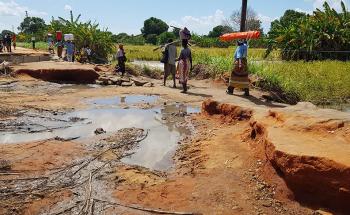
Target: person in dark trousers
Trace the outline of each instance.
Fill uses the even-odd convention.
[[[12,41],[14,50],[16,50],[16,44],[17,38],[15,32],[12,36]]]
[[[184,39],[182,42],[183,49],[181,51],[180,55],[178,59],[179,63],[178,64],[178,69],[179,81],[181,85],[182,83],[183,89],[182,93],[187,93],[188,88],[187,86],[187,82],[189,77],[189,73],[192,69],[192,54],[190,49],[188,46],[188,40]]]
[[[173,43],[173,40],[171,39],[168,40],[168,45],[166,45],[165,49],[164,54],[166,57],[166,59],[164,59],[164,86],[166,86],[166,82],[169,75],[171,74],[173,79],[173,88],[176,88],[176,63],[177,51],[176,47]]]
[[[118,66],[117,72],[121,72],[122,74],[123,77],[125,73],[125,67],[126,57],[124,48],[123,44],[120,44],[119,47],[117,54]]]
[[[33,36],[31,39],[32,43],[32,47],[34,51],[36,47],[35,46],[36,40],[35,42],[36,38]]]
[[[12,39],[10,34],[8,32],[5,37],[5,46],[7,50],[8,53],[12,52]]]
[[[3,38],[0,37],[0,53],[2,53],[4,48],[3,42]]]

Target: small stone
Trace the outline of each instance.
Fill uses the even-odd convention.
[[[267,187],[265,184],[258,184],[257,186],[257,190],[262,191]]]
[[[150,82],[139,80],[133,79],[134,82],[136,86],[142,87],[143,86],[147,84],[148,83]]]
[[[154,84],[152,83],[148,83],[143,86],[145,87],[154,87]]]
[[[94,133],[97,135],[98,135],[106,133],[106,132],[103,128],[100,128],[96,129]]]
[[[120,85],[123,87],[130,87],[134,84],[131,82],[124,82]]]
[[[11,170],[11,165],[10,161],[6,160],[0,160],[0,170],[6,171]]]
[[[267,207],[271,207],[272,205],[272,201],[271,200],[267,200],[263,202],[262,205],[262,206]]]
[[[318,210],[314,212],[313,215],[334,215],[332,213],[321,210]]]

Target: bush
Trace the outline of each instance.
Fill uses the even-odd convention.
[[[146,35],[145,42],[146,40],[146,43],[154,45],[158,44],[157,43],[158,38],[156,34],[148,34],[150,35]]]
[[[158,37],[158,41],[157,43],[158,45],[165,44],[167,43],[169,39],[171,39],[175,40],[176,39],[176,35],[175,37],[174,33],[170,32],[165,32],[161,34]]]
[[[282,58],[286,60],[323,60],[327,59],[350,60],[349,52],[350,48],[350,30],[349,26],[350,20],[350,15],[345,6],[344,2],[341,2],[342,12],[338,13],[335,9],[330,8],[329,4],[326,1],[323,6],[325,11],[318,10],[314,11],[313,15],[307,16],[298,15],[294,20],[287,25],[282,22],[282,19],[273,23],[271,30],[269,33],[269,47],[267,54],[274,49],[280,49],[282,53]]]
[[[80,15],[75,19],[73,17],[72,11],[70,20],[62,19],[64,18],[59,17],[59,20],[52,20],[49,26],[49,32],[53,33],[57,31],[61,31],[65,34],[70,33],[74,34],[75,44],[77,49],[80,50],[84,46],[88,46],[92,49],[93,54],[92,58],[94,62],[99,63],[103,63],[107,62],[110,54],[114,53],[115,49],[115,44],[113,41],[112,33],[105,30],[99,29],[99,24],[89,21],[84,23],[79,21]]]

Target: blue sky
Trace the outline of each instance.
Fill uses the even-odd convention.
[[[57,16],[68,17],[70,8],[76,15],[82,13],[82,20],[90,20],[97,21],[103,27],[108,27],[109,30],[115,33],[125,32],[132,34],[139,34],[144,20],[152,16],[162,19],[168,23],[181,27],[186,26],[191,30],[200,34],[207,34],[213,27],[222,23],[224,19],[228,18],[233,11],[239,9],[241,4],[241,0],[179,0],[175,1],[153,0],[102,0],[98,1],[84,0],[0,0],[0,30],[5,29],[12,29],[12,25],[16,29],[25,15],[25,11],[28,11],[30,16],[38,16],[43,18],[48,22],[52,16],[57,17]],[[268,29],[271,21],[283,15],[284,11],[288,9],[295,9],[301,11],[309,12],[322,5],[325,0],[248,0],[248,4],[256,11],[263,23],[263,28]],[[327,0],[331,5],[339,10],[340,4],[340,0]],[[344,0],[347,6],[350,6],[349,0]]]

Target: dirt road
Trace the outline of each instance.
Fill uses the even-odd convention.
[[[309,104],[302,104],[292,107],[285,105],[265,102],[261,92],[253,91],[251,97],[246,98],[239,92],[234,96],[226,95],[224,84],[211,81],[190,81],[190,93],[181,95],[180,90],[161,86],[161,81],[151,80],[155,87],[125,87],[86,85],[63,85],[41,81],[25,75],[14,78],[0,78],[0,112],[2,140],[8,143],[0,145],[0,181],[1,185],[0,200],[2,214],[76,214],[150,214],[162,212],[172,214],[312,214],[323,207],[345,215],[349,210],[345,203],[350,199],[349,169],[350,139],[349,114],[331,110],[320,110]],[[168,142],[175,142],[173,148],[154,154],[157,148],[143,148],[148,138],[157,143],[159,148]],[[128,153],[140,147],[139,153],[150,155],[131,162],[125,161]],[[108,133],[95,136],[80,130],[93,129],[90,125],[101,125]],[[165,170],[160,170],[159,162],[152,162],[160,153],[162,158],[160,163],[170,162]],[[67,137],[54,136],[67,128],[73,128]],[[105,117],[102,112],[116,110],[121,111]],[[145,97],[127,97],[134,95],[155,95],[156,99]],[[146,114],[145,120],[137,124],[129,123],[138,121]],[[117,98],[121,100],[97,100],[103,98]],[[160,125],[166,130],[151,130]],[[124,120],[129,114],[136,117]],[[74,118],[69,113],[79,113]],[[159,117],[154,123],[155,113]],[[109,122],[111,117],[116,117],[114,121]],[[209,99],[220,102],[205,101]],[[180,111],[182,106],[188,108]],[[145,127],[132,128],[138,125]]]

